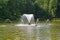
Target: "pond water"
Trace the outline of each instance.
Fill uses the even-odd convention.
[[[60,40],[60,25],[58,24],[52,24],[54,25],[46,24],[38,24],[38,26],[20,26],[8,25],[0,25],[0,40]]]

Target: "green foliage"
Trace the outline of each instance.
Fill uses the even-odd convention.
[[[34,14],[36,20],[38,18],[43,20],[49,18],[49,19],[58,15],[56,12],[58,1],[59,0],[0,0],[0,11],[1,9],[0,14],[0,19],[2,20],[11,19],[9,20],[14,21],[19,20],[21,15],[25,13],[28,14]]]
[[[56,13],[57,6],[58,0],[36,0],[35,3],[37,3],[39,7],[40,7],[44,10],[49,12],[50,15],[54,17]]]
[[[60,18],[60,0],[58,0],[57,7],[56,14],[56,18]]]

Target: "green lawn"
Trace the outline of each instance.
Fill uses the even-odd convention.
[[[60,19],[55,19],[51,20],[51,23],[55,23],[58,24],[56,23],[60,24]]]

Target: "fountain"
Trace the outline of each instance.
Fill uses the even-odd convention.
[[[46,23],[45,24],[42,24],[41,23],[40,24],[38,23],[39,20],[37,19],[37,21],[36,24],[34,24],[34,17],[33,14],[23,14],[21,18],[21,22],[23,22],[23,23],[18,24],[16,26],[18,26],[18,28],[22,29],[22,30],[24,30],[24,32],[26,32],[26,34],[25,33],[23,33],[23,36],[25,34],[25,36],[27,40],[51,40],[51,34],[50,34],[50,30],[49,31],[50,23],[47,22],[47,24]],[[19,38],[18,39],[16,38],[18,40]],[[36,25],[37,24],[37,25]],[[23,37],[24,38],[24,37]]]
[[[22,19],[21,22],[23,20],[24,23],[30,23],[28,24],[34,23],[34,18],[33,14],[23,14],[21,18]]]
[[[33,14],[24,14],[21,16],[21,23],[16,25],[16,26],[35,26],[35,24],[34,24],[34,15]],[[22,23],[22,24],[21,24]],[[28,25],[29,24],[29,25]]]

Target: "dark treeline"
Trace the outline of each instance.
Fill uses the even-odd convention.
[[[40,19],[52,19],[53,17],[56,18],[60,18],[60,14],[59,16],[60,10],[59,12],[60,8],[60,0],[0,0],[0,21],[5,21],[6,19],[10,19],[12,21],[16,21],[20,19],[21,15],[26,13],[27,14],[34,14],[35,19],[39,18]]]

